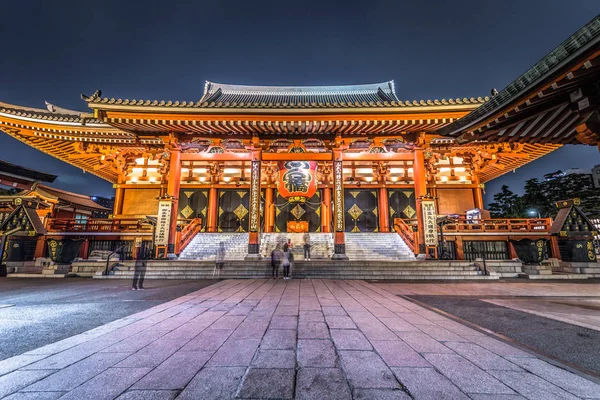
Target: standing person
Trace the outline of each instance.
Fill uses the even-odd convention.
[[[136,257],[133,281],[132,286],[132,290],[144,290],[143,284],[145,276],[146,270],[145,249],[144,247],[140,247],[137,252]]]
[[[311,255],[311,248],[310,239],[308,235],[306,235],[303,247],[304,253],[304,260],[306,261],[310,261]]]
[[[213,272],[213,277],[216,271],[217,274],[217,278],[220,278],[220,273],[224,266],[225,251],[224,242],[220,242],[216,254],[215,265],[215,269]]]
[[[291,263],[293,259],[293,256],[291,250],[286,243],[283,248],[283,251],[281,264],[283,268],[283,271],[284,279],[289,279],[289,275]]]
[[[281,263],[282,257],[282,253],[279,243],[271,253],[271,257],[272,275],[272,279],[278,279],[278,273],[279,267]]]

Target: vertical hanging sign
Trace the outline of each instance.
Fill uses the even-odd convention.
[[[168,245],[169,228],[170,224],[171,210],[172,202],[169,200],[163,200],[159,201],[157,222],[155,234],[155,245],[160,246],[164,246]]]
[[[435,200],[422,200],[423,222],[424,228],[425,246],[438,246],[437,223],[437,217],[435,207]]]
[[[253,160],[251,164],[251,180],[250,203],[250,221],[249,232],[257,232],[259,227],[260,201],[260,184],[261,162],[258,160]]]
[[[336,232],[344,232],[344,215],[343,196],[344,198],[343,189],[343,168],[341,160],[334,160],[334,187],[335,227]]]

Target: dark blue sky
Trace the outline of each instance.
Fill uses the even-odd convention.
[[[486,96],[492,87],[501,89],[600,12],[600,0],[561,0],[445,1],[292,1],[114,1],[90,2],[78,1],[9,1],[2,5],[0,76],[0,101],[43,108],[44,100],[66,107],[87,110],[79,95],[101,89],[105,96],[134,99],[199,100],[205,80],[227,83],[273,85],[324,85],[369,83],[395,79],[397,95],[403,100]],[[36,151],[2,134],[0,138],[0,159],[59,175],[55,186],[87,194],[113,195],[109,183]],[[526,179],[559,169],[574,167],[588,168],[600,162],[598,149],[572,145],[487,184],[488,197],[504,183],[518,191]]]

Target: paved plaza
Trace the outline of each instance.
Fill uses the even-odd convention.
[[[17,399],[175,399],[291,399],[559,399],[600,398],[600,384],[554,365],[536,356],[400,297],[403,286],[391,284],[373,284],[362,281],[320,280],[226,280],[66,339],[0,361],[0,398]],[[462,290],[484,290],[486,285],[463,285]],[[598,285],[587,285],[591,293]],[[439,290],[448,290],[444,283]]]

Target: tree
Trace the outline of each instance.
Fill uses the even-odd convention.
[[[524,212],[524,206],[522,197],[515,194],[511,191],[507,185],[503,185],[500,192],[494,195],[494,202],[489,204],[489,210],[492,216],[496,218],[521,218]]]
[[[541,217],[549,217],[555,213],[555,208],[552,201],[549,200],[545,186],[545,182],[540,182],[535,178],[526,181],[524,188],[525,193],[522,197],[522,201],[526,215],[524,216],[532,216],[532,211],[536,217],[538,212]]]

